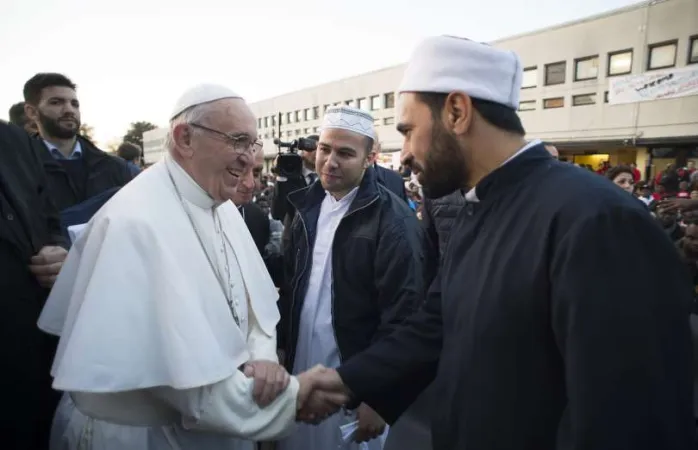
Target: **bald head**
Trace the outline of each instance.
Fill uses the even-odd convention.
[[[544,146],[547,151],[551,154],[551,156],[557,159],[559,159],[559,153],[556,147],[550,144],[545,144]]]

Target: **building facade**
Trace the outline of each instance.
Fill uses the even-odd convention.
[[[698,0],[656,0],[642,3],[588,18],[496,41],[491,45],[514,51],[519,55],[525,68],[519,112],[529,139],[539,138],[556,144],[563,157],[571,161],[596,167],[605,160],[613,164],[634,162],[650,174],[671,162],[684,163],[687,158],[698,158]],[[290,93],[251,104],[251,109],[258,119],[258,132],[264,143],[265,154],[271,159],[278,152],[274,140],[290,141],[299,137],[318,133],[324,111],[331,105],[352,105],[369,111],[373,116],[383,151],[383,164],[397,168],[402,138],[395,129],[396,117],[397,88],[405,66],[399,65]],[[650,87],[651,95],[633,100],[644,87]]]

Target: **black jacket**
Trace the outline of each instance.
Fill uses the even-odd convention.
[[[373,167],[376,173],[377,181],[404,201],[408,201],[403,180],[401,176],[396,172],[376,164]]]
[[[115,187],[122,187],[132,179],[131,171],[124,160],[110,155],[100,150],[84,137],[77,136],[82,148],[82,157],[86,165],[87,173],[86,188],[84,193],[78,192],[74,183],[59,162],[54,159],[43,140],[37,138],[33,143],[40,155],[43,162],[44,169],[47,175],[52,198],[59,211],[75,205]]]
[[[341,360],[345,361],[369,346],[372,342],[389,333],[416,309],[422,298],[420,228],[416,217],[406,204],[378,183],[373,172],[367,170],[352,204],[337,228],[332,248],[333,294],[333,322]],[[317,222],[326,193],[319,182],[293,193],[288,197],[297,210],[284,251],[287,283],[282,291],[280,306],[282,315],[279,330],[279,340],[286,355],[286,364],[290,371],[293,367],[301,310],[307,290],[311,269],[313,248],[317,232]]]
[[[389,421],[402,411],[397,398],[407,402],[430,382],[419,374],[438,367],[433,391],[439,403],[432,413],[433,449],[610,450],[686,450],[696,448],[692,393],[693,367],[689,317],[694,288],[676,250],[652,217],[630,195],[593,173],[553,159],[541,144],[529,149],[482,179],[477,187],[478,203],[466,203],[453,226],[447,250],[425,306],[390,336],[340,366],[339,374],[354,394]],[[408,388],[396,393],[394,387],[407,384]]]
[[[465,197],[460,189],[448,195],[437,199],[431,199],[425,198],[423,211],[422,222],[424,229],[424,246],[425,262],[424,266],[425,274],[425,285],[428,287],[435,276],[448,243],[451,229],[459,212],[465,204]]]
[[[50,426],[59,395],[51,389],[50,369],[57,340],[41,332],[36,324],[49,290],[40,287],[28,268],[31,258],[43,247],[49,245],[64,245],[58,214],[50,199],[45,175],[40,162],[40,155],[36,153],[28,134],[18,127],[0,122],[0,344],[0,359],[4,363],[0,374],[0,385],[9,387],[3,416],[3,448],[16,449],[22,448],[47,449]]]
[[[271,235],[270,220],[260,207],[253,203],[249,203],[239,207],[249,231],[265,263],[267,269],[275,285],[280,286],[283,279],[283,258],[279,255],[268,254],[266,247],[269,243]]]

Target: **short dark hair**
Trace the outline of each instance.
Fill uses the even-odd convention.
[[[41,99],[41,95],[44,88],[57,86],[62,87],[66,87],[75,90],[77,86],[68,78],[62,74],[54,73],[38,73],[31,78],[25,83],[23,91],[24,100],[31,105],[38,105]]]
[[[10,107],[9,111],[9,115],[10,123],[22,127],[24,126],[27,119],[24,109],[25,102],[20,102],[15,104]]]
[[[141,149],[138,145],[128,142],[124,142],[118,147],[117,151],[117,155],[123,159],[127,161],[132,162],[136,159],[141,156]]]
[[[607,178],[612,181],[621,174],[625,173],[630,175],[634,180],[634,174],[632,170],[629,166],[625,165],[618,165],[609,169],[606,173]]]
[[[305,138],[318,142],[319,140],[319,135],[315,134],[311,134],[313,135],[309,135]]]
[[[516,111],[510,107],[494,102],[473,97],[471,99],[474,108],[483,118],[488,123],[501,130],[525,136],[525,130]],[[444,93],[422,92],[416,93],[417,99],[429,107],[435,120],[440,119],[441,113],[445,105],[448,94]]]

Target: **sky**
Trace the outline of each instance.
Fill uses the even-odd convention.
[[[566,22],[632,4],[638,0],[487,0],[431,0],[409,4],[403,0],[355,0],[340,2],[313,0],[123,0],[116,2],[100,0],[3,0],[0,22],[0,117],[5,118],[11,105],[22,100],[22,89],[25,81],[38,72],[61,72],[77,84],[83,122],[93,127],[98,144],[105,146],[123,137],[132,121],[149,121],[161,126],[166,125],[168,113],[181,93],[190,87],[203,82],[223,83],[252,102],[405,62],[416,44],[426,36],[448,34],[485,42]]]

